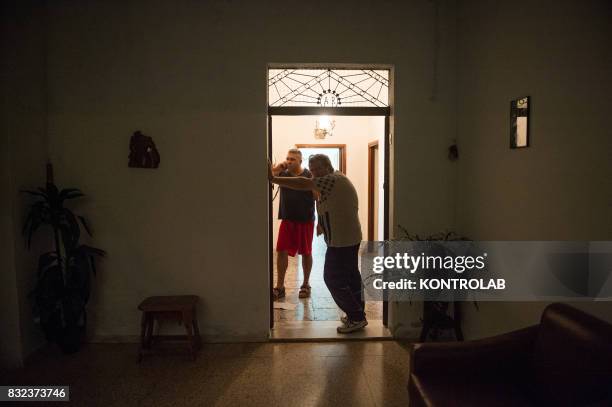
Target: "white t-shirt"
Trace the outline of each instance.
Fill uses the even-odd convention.
[[[318,222],[323,227],[325,240],[329,247],[344,247],[360,244],[362,238],[361,229],[358,214],[358,199],[356,190],[350,180],[338,170],[334,173],[312,179],[321,195],[317,204]]]

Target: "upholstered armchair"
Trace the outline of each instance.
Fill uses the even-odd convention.
[[[491,338],[462,342],[436,343],[418,343],[413,346],[411,357],[411,371],[408,386],[410,407],[428,406],[612,406],[612,325],[565,304],[556,303],[550,305],[544,310],[540,324]]]

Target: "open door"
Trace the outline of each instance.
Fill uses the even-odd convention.
[[[375,141],[368,144],[368,237],[367,235],[368,241],[376,241],[381,240],[379,234],[379,197],[380,193],[379,170],[379,154],[378,141]]]

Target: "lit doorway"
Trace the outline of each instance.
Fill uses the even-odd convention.
[[[303,156],[303,167],[307,168],[309,155],[320,152],[329,156],[335,169],[343,171],[358,190],[360,219],[363,238],[370,240],[370,215],[375,214],[375,224],[381,229],[374,234],[379,241],[388,237],[389,211],[388,169],[389,163],[389,130],[390,106],[374,106],[366,105],[340,106],[340,101],[334,106],[334,97],[340,96],[347,105],[350,101],[347,95],[349,86],[342,87],[339,83],[347,84],[345,77],[336,76],[336,84],[332,81],[334,73],[329,70],[309,70],[307,77],[328,79],[329,83],[319,83],[321,93],[326,85],[333,89],[323,101],[331,105],[305,106],[287,104],[288,98],[277,106],[271,105],[268,109],[268,139],[269,157],[277,162],[283,160],[289,148],[299,148]],[[338,336],[335,332],[342,314],[335,304],[323,282],[323,266],[326,247],[322,237],[313,239],[313,265],[311,277],[312,295],[309,299],[298,299],[297,294],[302,278],[302,262],[295,258],[291,261],[285,282],[288,297],[276,303],[271,299],[270,322],[272,339],[326,339],[336,337],[344,339],[357,339],[365,337],[381,338],[390,336],[386,326],[387,320],[386,303],[366,303],[366,313],[370,324],[361,335]],[[270,191],[270,290],[274,286],[276,275],[276,241],[279,222],[277,218],[277,199],[273,201],[271,197],[278,191]],[[270,75],[269,87],[288,85],[290,73],[297,70],[277,70]],[[324,115],[335,123],[336,129],[332,132],[333,126],[321,137],[319,123]],[[378,191],[380,196],[374,208],[370,203],[372,191]],[[364,71],[342,72],[347,77],[351,75],[362,75]],[[380,167],[374,174],[370,171],[372,164]],[[317,85],[316,81],[304,83],[313,88]],[[274,103],[271,92],[269,98],[270,104]],[[366,75],[375,76],[374,70]],[[375,144],[377,148],[373,152],[371,147]]]
[[[306,168],[311,156],[317,154],[326,154],[330,159],[332,166],[346,175],[346,144],[302,144],[296,143],[295,147],[301,151],[304,165]],[[319,272],[312,276],[316,282],[320,282],[319,276],[322,276],[322,270],[318,270],[324,260],[326,245],[323,235],[317,235],[315,230],[312,243],[313,251],[313,257],[317,259],[315,266]],[[330,300],[330,296],[326,287],[323,291],[328,295],[324,301],[321,296],[319,301],[315,300],[312,301],[313,318],[323,320],[324,312],[318,311],[321,305],[328,307],[327,309],[334,309],[333,304]],[[318,225],[318,214],[315,210],[315,225]],[[277,235],[277,228],[273,232],[275,242]],[[299,284],[303,281],[297,275]],[[325,317],[330,318],[329,311]],[[278,314],[284,311],[273,311]],[[279,316],[275,315],[276,320]]]

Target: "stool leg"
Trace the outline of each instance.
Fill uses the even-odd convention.
[[[193,327],[191,322],[187,320],[184,324],[186,329],[187,337],[189,343],[191,355],[193,360],[195,360],[195,341],[193,333]]]
[[[201,338],[199,330],[198,321],[196,316],[194,314],[193,321],[193,327],[196,341],[197,347],[199,350],[201,348],[202,344]]]
[[[155,319],[153,315],[148,315],[147,319],[146,340],[146,348],[151,350],[151,346],[153,334],[153,330]]]
[[[191,353],[192,359],[195,360],[195,342],[193,324],[194,315],[193,311],[184,310],[182,313],[182,319],[185,326],[186,331]]]
[[[139,352],[138,357],[138,362],[142,361],[143,352],[145,347],[145,343],[146,323],[147,319],[146,312],[142,311],[141,322],[141,336]]]
[[[158,340],[159,340],[161,329],[162,331],[161,325],[162,327],[163,321],[162,319],[156,319],[154,326],[152,330],[152,337],[154,338],[158,338]]]

